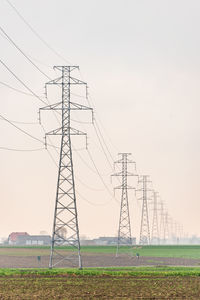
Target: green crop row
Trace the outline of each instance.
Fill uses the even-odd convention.
[[[21,275],[25,276],[32,275],[53,275],[51,276],[58,275],[67,274],[82,275],[86,275],[90,276],[95,275],[108,275],[113,276],[111,275],[120,276],[150,276],[154,275],[158,276],[200,276],[200,267],[169,267],[161,266],[159,267],[133,267],[99,268],[86,268],[82,270],[74,269],[16,269],[0,269],[0,276],[10,276]]]

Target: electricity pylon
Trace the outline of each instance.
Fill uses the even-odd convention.
[[[159,244],[160,239],[159,236],[158,218],[158,192],[154,191],[153,194],[153,216],[152,227],[151,240],[151,244]]]
[[[164,215],[164,231],[163,235],[164,239],[164,243],[169,240],[169,219],[168,212],[165,212]]]
[[[150,200],[149,195],[148,197],[149,192],[150,192],[154,191],[148,187],[150,183],[153,183],[149,180],[149,175],[141,175],[143,176],[139,176],[138,184],[139,186],[136,190],[136,196],[138,191],[141,195],[142,196],[136,199],[141,200],[142,200],[142,213],[141,220],[140,237],[139,244],[142,245],[146,245],[150,244],[150,232],[149,225],[148,206],[148,200]]]
[[[160,237],[161,243],[165,244],[165,216],[164,205],[163,201],[160,201],[159,205],[160,203],[160,230],[159,228],[160,233]]]
[[[75,85],[86,85],[86,83],[71,76],[71,73],[75,70],[80,68],[77,66],[56,66],[55,69],[61,71],[61,76],[58,78],[47,83],[47,85],[56,85],[61,87],[62,97],[62,101],[42,108],[40,110],[47,110],[58,111],[61,115],[62,120],[61,121],[62,124],[60,128],[53,130],[45,135],[61,135],[61,141],[59,165],[57,186],[55,208],[54,214],[53,229],[51,245],[51,250],[49,268],[51,268],[59,264],[62,266],[65,261],[72,262],[75,260],[80,269],[82,268],[79,233],[75,187],[73,163],[72,155],[71,138],[72,135],[85,135],[87,134],[71,127],[71,120],[70,116],[72,110],[92,110],[91,108],[75,103],[71,102],[71,87]],[[59,249],[62,246],[70,246],[71,251],[71,256],[64,250]]]
[[[172,245],[173,241],[173,231],[174,233],[173,224],[173,220],[171,216],[169,216],[169,241]]]
[[[129,163],[133,163],[135,165],[134,161],[128,159],[128,156],[132,154],[130,153],[119,153],[118,156],[119,154],[122,158],[115,162],[115,164],[121,164],[122,171],[118,173],[113,174],[112,176],[117,176],[121,177],[121,185],[120,185],[114,188],[122,190],[121,199],[120,212],[119,225],[118,232],[117,247],[116,256],[118,256],[119,249],[120,245],[132,245],[131,229],[130,220],[129,208],[128,195],[128,189],[134,189],[134,188],[128,185],[127,180],[128,176],[138,176],[135,174],[131,173],[127,171],[127,166]]]

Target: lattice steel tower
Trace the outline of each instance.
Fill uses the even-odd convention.
[[[136,198],[139,200],[142,200],[142,213],[141,220],[140,237],[139,244],[143,245],[147,245],[150,244],[150,230],[149,225],[148,206],[148,200],[150,200],[148,193],[153,191],[149,188],[149,184],[152,183],[149,179],[149,175],[143,175],[139,177],[138,183],[138,187],[136,190],[136,195],[137,197],[137,192],[139,192],[141,196]]]
[[[55,69],[61,71],[61,76],[58,78],[47,83],[47,85],[57,85],[61,87],[62,97],[62,101],[58,103],[41,108],[41,110],[49,110],[58,111],[61,115],[62,119],[62,123],[61,127],[50,132],[46,135],[61,135],[61,141],[59,165],[57,186],[55,207],[51,248],[49,267],[51,268],[59,264],[63,266],[66,261],[79,266],[79,268],[82,268],[82,264],[81,257],[78,220],[74,175],[71,140],[71,135],[85,135],[87,134],[71,127],[70,120],[70,114],[72,110],[91,110],[91,108],[75,103],[71,102],[71,89],[72,85],[86,85],[86,83],[71,76],[71,73],[75,70],[80,68],[77,66],[56,66]],[[71,246],[71,255],[59,248],[64,245]]]
[[[119,154],[122,158],[115,162],[115,164],[121,164],[122,171],[118,173],[113,174],[112,176],[117,176],[121,177],[121,185],[114,188],[122,190],[121,199],[120,213],[119,224],[118,232],[117,247],[116,256],[118,256],[119,249],[120,245],[132,245],[131,229],[130,220],[129,210],[128,193],[128,189],[134,189],[133,187],[129,186],[127,180],[128,176],[138,176],[135,174],[131,173],[127,171],[127,165],[130,163],[136,164],[133,161],[128,159],[128,156],[132,154],[130,153],[119,153],[118,156]]]
[[[159,205],[160,203],[160,239],[161,243],[163,243],[164,245],[165,241],[165,216],[164,205],[163,201],[160,201]]]
[[[158,192],[155,192],[154,190],[153,195],[153,214],[152,227],[151,240],[151,244],[159,244],[160,240],[159,235],[158,216]]]
[[[164,225],[163,240],[165,244],[169,239],[169,217],[168,212],[165,212],[164,215]]]

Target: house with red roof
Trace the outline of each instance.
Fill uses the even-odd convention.
[[[51,236],[49,235],[30,235],[26,232],[12,232],[8,237],[8,244],[11,245],[16,245],[20,246],[29,245],[27,246],[36,245],[40,246],[43,245],[50,245],[51,241]]]
[[[26,232],[12,232],[8,237],[8,244],[11,245],[16,245],[17,243],[18,238],[22,236],[24,237],[24,236],[26,237],[30,235]]]

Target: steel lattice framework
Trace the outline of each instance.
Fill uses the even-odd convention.
[[[165,216],[164,205],[163,201],[160,201],[159,205],[160,205],[160,230],[159,229],[160,235],[160,239],[161,243],[163,243],[164,245],[165,241]]]
[[[155,192],[154,190],[153,195],[153,216],[152,227],[151,240],[151,244],[159,244],[160,240],[159,232],[158,219],[158,194],[159,196],[158,192]]]
[[[150,244],[150,232],[149,225],[148,206],[148,200],[150,200],[149,195],[148,197],[149,192],[150,192],[154,191],[147,186],[152,183],[149,179],[149,175],[143,175],[139,177],[138,183],[138,187],[136,190],[136,196],[138,191],[141,195],[142,193],[141,197],[138,198],[138,200],[142,200],[142,213],[141,220],[140,237],[139,244],[143,245],[147,245]]]
[[[168,212],[165,212],[164,215],[164,224],[163,237],[163,241],[165,244],[167,240],[168,242],[169,238],[169,217]]]
[[[119,224],[118,232],[117,247],[116,256],[118,256],[119,249],[120,245],[132,245],[131,229],[130,220],[129,210],[128,193],[128,189],[134,189],[134,188],[128,185],[127,180],[128,176],[138,176],[135,174],[131,173],[127,171],[127,166],[129,163],[133,163],[135,165],[134,161],[128,159],[128,156],[132,154],[130,153],[119,153],[118,156],[119,154],[122,158],[115,162],[115,164],[121,164],[122,171],[118,173],[113,174],[112,176],[117,176],[121,177],[121,185],[114,188],[122,190],[121,199],[120,213]]]
[[[71,76],[72,71],[79,68],[78,66],[56,66],[55,69],[61,71],[61,76],[58,78],[47,83],[47,85],[57,85],[61,87],[62,93],[62,101],[58,103],[41,108],[41,110],[56,110],[61,113],[62,121],[62,126],[46,134],[47,135],[61,135],[61,141],[59,165],[57,186],[54,217],[50,259],[49,266],[51,268],[59,264],[62,266],[64,262],[68,261],[73,265],[77,265],[82,268],[79,233],[75,187],[72,153],[71,138],[72,135],[87,135],[83,132],[72,128],[70,122],[70,114],[72,110],[92,110],[91,108],[75,103],[71,102],[70,97],[71,89],[72,85],[86,85],[86,83]],[[72,250],[71,255],[69,255],[59,248],[64,245],[71,246]]]

